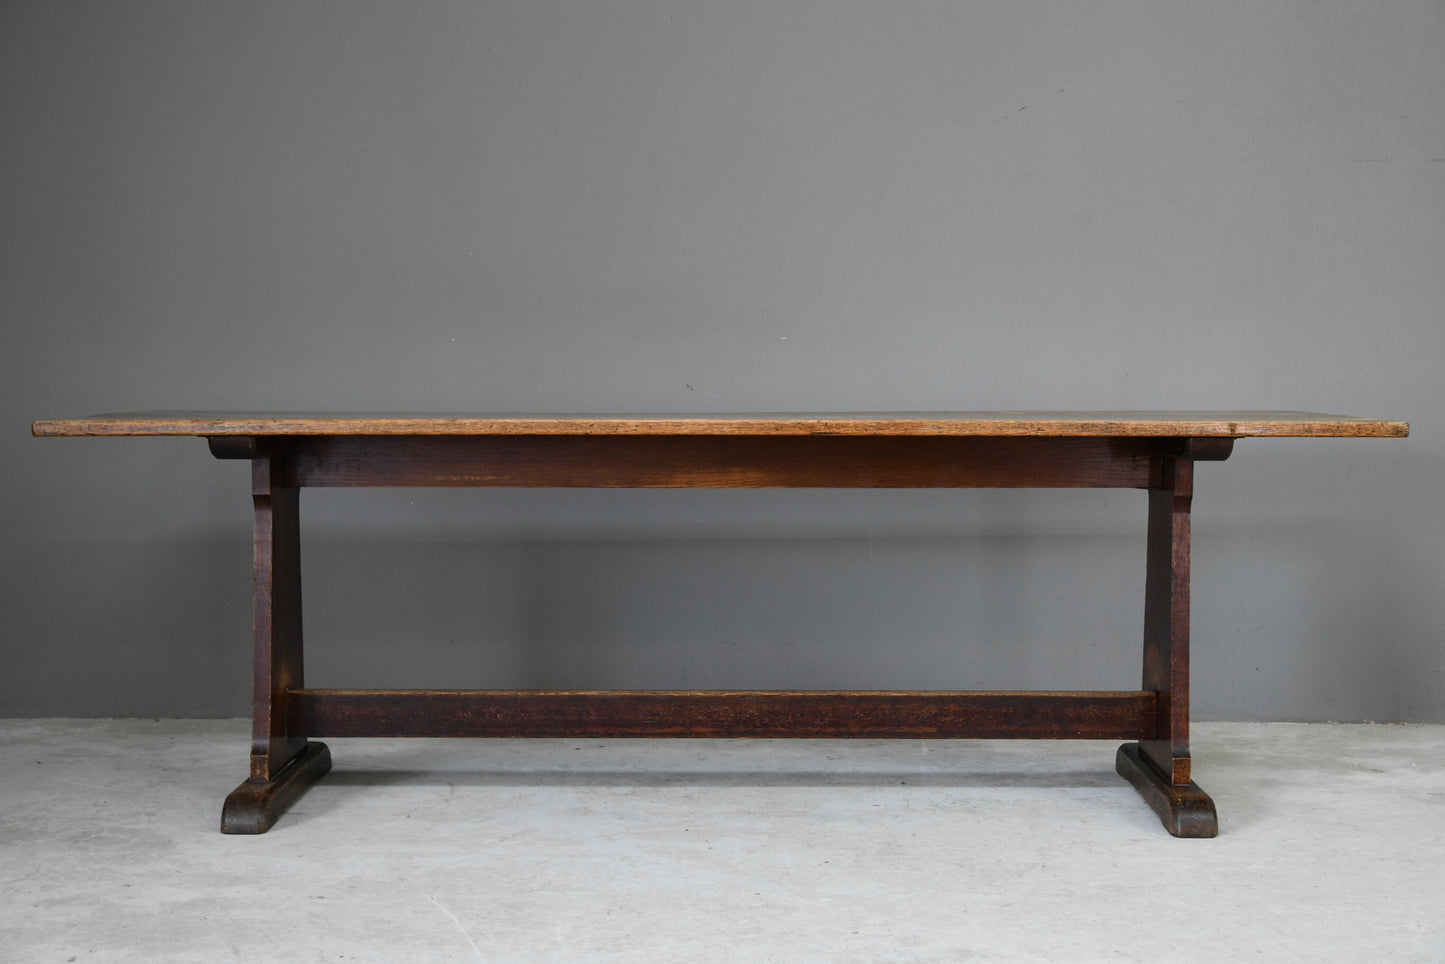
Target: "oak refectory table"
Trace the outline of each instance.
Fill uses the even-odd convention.
[[[230,833],[261,833],[332,764],[323,736],[1059,738],[1124,740],[1115,763],[1175,836],[1210,837],[1218,833],[1214,804],[1191,778],[1189,741],[1189,618],[1190,515],[1195,462],[1224,460],[1240,437],[1407,436],[1408,423],[1299,412],[1212,412],[992,412],[703,415],[404,414],[145,412],[34,422],[36,436],[201,436],[217,458],[250,461],[254,510],[252,745],[249,776],[224,802],[221,830]],[[347,690],[309,688],[303,678],[298,492],[308,486],[621,487],[1135,488],[1148,491],[1142,683],[1139,689],[1119,692]]]

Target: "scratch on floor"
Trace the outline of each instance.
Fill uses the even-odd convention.
[[[422,894],[425,898],[443,912],[454,924],[472,949],[479,961],[484,961],[485,957],[470,936],[457,917],[446,907],[430,895]]]

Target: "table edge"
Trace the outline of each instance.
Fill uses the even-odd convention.
[[[122,414],[32,422],[32,434],[38,437],[149,436],[248,437],[317,436],[703,435],[781,436],[1102,437],[1407,437],[1409,422],[1301,412],[1139,413],[1009,413],[957,413],[797,415],[625,415],[331,416],[325,415],[225,416]]]

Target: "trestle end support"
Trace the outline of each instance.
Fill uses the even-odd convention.
[[[1194,838],[1211,838],[1217,836],[1218,830],[1217,814],[1212,799],[1194,782],[1181,785],[1175,785],[1141,754],[1138,743],[1120,745],[1116,758],[1116,771],[1128,780],[1156,813],[1167,830],[1175,837]]]
[[[281,814],[313,784],[331,769],[331,756],[326,744],[312,741],[275,776],[267,781],[248,780],[240,784],[227,798],[222,808],[221,833],[251,835],[264,833],[272,827]]]

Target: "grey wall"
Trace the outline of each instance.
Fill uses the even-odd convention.
[[[1445,519],[1440,510],[1445,404],[1445,7],[1439,2],[889,2],[526,2],[506,3],[6,3],[0,6],[0,275],[3,543],[0,714],[240,715],[247,710],[249,504],[245,465],[213,461],[199,440],[33,440],[30,419],[152,407],[594,411],[1068,408],[1294,408],[1412,419],[1412,439],[1244,441],[1228,463],[1201,465],[1195,515],[1195,714],[1202,718],[1445,720]],[[1132,492],[400,492],[305,493],[308,670],[315,685],[1129,687],[1137,686],[1144,495]]]

